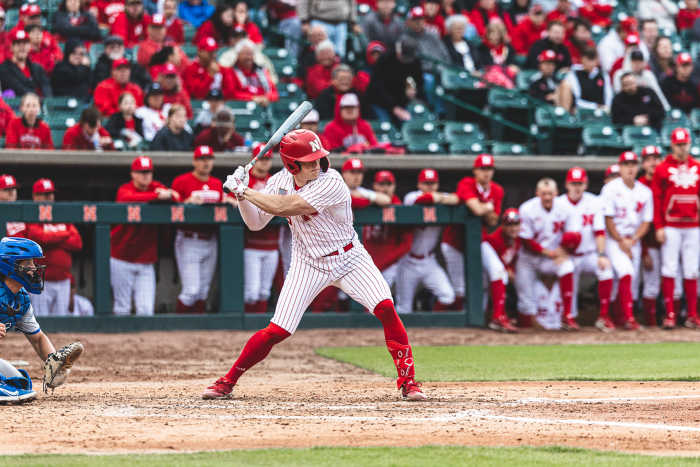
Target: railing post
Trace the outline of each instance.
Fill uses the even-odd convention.
[[[101,314],[106,315],[112,313],[111,285],[110,280],[110,224],[99,223],[95,225],[95,241],[93,270],[94,274],[94,286],[95,308],[96,314]]]
[[[466,310],[466,324],[469,326],[478,326],[483,327],[485,324],[485,317],[483,311],[483,293],[482,277],[481,244],[481,227],[479,218],[472,216],[465,216],[464,227],[465,234],[464,239],[465,242],[464,247],[465,256],[464,261],[465,268],[466,296],[465,304]]]
[[[219,277],[219,313],[233,313],[237,312],[242,313],[244,308],[243,299],[243,284],[244,266],[243,262],[244,230],[242,225],[221,224],[219,228],[219,268],[220,272]]]

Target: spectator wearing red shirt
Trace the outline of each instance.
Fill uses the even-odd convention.
[[[5,60],[6,56],[9,56],[9,52],[11,44],[10,39],[10,31],[5,31],[6,17],[6,13],[4,9],[0,5],[0,63]]]
[[[216,152],[232,151],[245,145],[243,137],[235,131],[235,121],[234,116],[228,108],[223,107],[215,114],[210,127],[203,130],[197,136],[194,141],[194,146],[209,146]]]
[[[336,109],[335,118],[326,125],[323,134],[328,145],[326,149],[330,151],[349,150],[352,152],[363,152],[371,147],[376,146],[378,142],[371,126],[364,120],[360,116],[360,104],[357,95],[350,93],[346,93],[338,101]]]
[[[263,107],[267,107],[271,102],[275,102],[279,99],[277,90],[271,76],[267,70],[255,64],[254,60],[255,44],[246,38],[238,42],[233,50],[237,58],[234,66],[232,69],[233,93],[232,98],[235,100],[252,101]]]
[[[329,40],[324,40],[315,47],[316,64],[307,68],[305,79],[305,89],[309,99],[315,99],[322,91],[330,86],[332,82],[332,71],[335,66],[339,64],[339,59],[336,55],[333,43]]]
[[[154,264],[158,259],[158,226],[145,224],[120,224],[114,226],[111,231],[110,279],[114,297],[114,315],[130,315],[133,300],[136,315],[150,316],[154,314],[156,282]],[[126,203],[179,202],[180,198],[178,193],[159,182],[153,180],[153,164],[150,158],[140,155],[131,163],[131,181],[122,185],[117,192],[116,201]]]
[[[197,58],[190,63],[183,73],[183,80],[185,88],[193,99],[205,99],[211,90],[216,89],[220,91],[225,100],[233,98],[233,82],[231,69],[222,66],[217,63],[215,59],[215,53],[218,47],[216,40],[211,37],[204,37],[198,43]]]
[[[111,27],[119,15],[125,11],[125,0],[96,0],[92,2],[89,10],[98,21],[99,26]]]
[[[139,86],[129,81],[131,72],[129,60],[123,58],[112,61],[112,77],[105,80],[98,84],[94,93],[94,102],[98,109],[102,112],[103,116],[110,116],[119,110],[118,102],[119,97],[122,93],[127,92],[131,93],[134,97],[138,106],[143,105],[143,92]]]
[[[434,33],[439,37],[443,37],[445,34],[445,19],[441,12],[441,0],[424,0],[422,6],[425,13],[425,29]]]
[[[42,293],[31,297],[32,305],[37,316],[65,316],[69,315],[70,284],[72,261],[72,253],[82,250],[83,245],[81,236],[73,224],[57,223],[33,223],[26,226],[25,236],[41,245],[44,253],[44,258],[38,260],[37,264],[46,266],[44,288]],[[50,179],[42,178],[34,183],[32,193],[33,201],[39,203],[53,203],[55,199],[55,185]]]
[[[558,0],[556,4],[555,8],[546,15],[546,22],[547,24],[553,21],[558,21],[566,25],[569,18],[576,12],[572,10],[572,6],[569,0]]]
[[[15,119],[15,114],[11,107],[3,100],[0,95],[0,134],[6,134],[9,123],[14,117]]]
[[[24,149],[54,149],[50,128],[44,121],[39,118],[40,108],[39,98],[36,94],[30,93],[26,93],[22,99],[20,110],[22,115],[14,118],[8,124],[5,143],[5,148]]]
[[[242,27],[246,32],[248,39],[257,44],[263,44],[263,38],[256,24],[250,20],[247,2],[239,1],[235,3],[234,10],[234,27]]]
[[[55,66],[63,57],[63,53],[54,37],[42,30],[42,27],[38,25],[28,25],[25,30],[29,36],[31,49],[28,57],[29,61],[40,65],[46,72],[50,76]]]
[[[205,38],[210,37],[214,38],[219,46],[224,47],[233,45],[235,33],[234,14],[234,8],[231,4],[221,3],[216,8],[212,16],[199,27],[193,39],[193,44],[198,44]]]
[[[470,20],[481,37],[485,38],[487,26],[493,18],[499,18],[504,24],[508,33],[512,31],[514,26],[511,18],[508,12],[504,11],[497,3],[496,0],[479,0],[478,4],[475,7],[469,14]]]
[[[19,30],[25,30],[26,26],[31,25],[41,25],[42,18],[41,15],[41,7],[36,3],[23,3],[19,10],[19,17],[17,23],[11,31],[12,32]]]
[[[28,59],[31,48],[28,35],[23,29],[15,29],[11,34],[11,53],[10,57],[0,64],[0,89],[5,93],[11,90],[15,96],[20,97],[30,92],[38,94],[44,97],[52,97],[52,91],[48,77],[46,73],[42,67]]]
[[[157,81],[161,86],[164,92],[164,103],[169,104],[181,104],[185,109],[187,113],[187,118],[190,119],[193,117],[193,112],[190,97],[188,93],[183,87],[175,66],[170,63],[166,63],[160,70],[158,76]]]
[[[125,5],[125,10],[116,16],[111,27],[111,34],[123,37],[126,48],[130,48],[138,44],[146,38],[146,29],[150,21],[150,16],[144,12],[143,4],[141,0],[127,0]]]
[[[68,129],[64,135],[62,147],[63,150],[89,150],[94,151],[111,150],[115,149],[110,134],[102,126],[100,120],[100,112],[94,107],[88,107],[82,111],[79,122],[75,125]]]
[[[612,23],[611,16],[613,12],[613,6],[607,3],[600,3],[595,0],[584,0],[582,5],[578,10],[579,17],[588,20],[592,25],[596,25],[605,28],[609,27]]]
[[[541,38],[546,29],[545,16],[544,12],[540,4],[535,4],[530,7],[528,16],[515,26],[512,33],[511,42],[513,47],[518,54],[527,54],[528,50],[535,42]]]
[[[691,29],[694,25],[695,21],[700,15],[699,0],[687,0],[684,2],[686,7],[680,10],[676,18],[676,22],[677,28],[679,32],[687,29]]]
[[[174,43],[169,43],[167,38],[166,21],[164,16],[160,14],[155,14],[150,19],[147,31],[147,39],[139,43],[137,58],[137,62],[144,67],[148,67],[154,54],[161,50],[166,45],[172,45],[174,53],[178,54],[180,64],[179,71],[183,71],[190,62],[183,50]]]
[[[572,64],[581,64],[581,57],[584,51],[587,49],[595,48],[595,44],[592,40],[592,36],[590,23],[586,19],[575,18],[572,23],[573,25],[571,33],[567,39],[565,39],[564,44],[568,49],[571,57]]]
[[[177,0],[165,0],[163,3],[163,9],[162,14],[165,19],[166,33],[166,38],[173,41],[176,44],[180,45],[184,43],[184,23],[177,15]]]

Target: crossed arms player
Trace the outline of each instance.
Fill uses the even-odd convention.
[[[0,242],[0,340],[5,337],[7,332],[13,329],[24,334],[44,364],[44,389],[56,387],[64,383],[73,364],[82,353],[84,347],[78,342],[66,346],[56,351],[49,338],[42,331],[35,317],[29,298],[29,293],[40,294],[44,284],[44,266],[35,265],[34,259],[43,258],[43,251],[37,243],[29,239],[10,237],[5,237]],[[0,402],[21,402],[30,400],[36,397],[28,374],[23,370],[19,370],[4,360],[0,359]]]
[[[373,313],[382,322],[387,346],[398,371],[397,386],[407,400],[423,400],[427,398],[415,381],[412,352],[405,329],[395,310],[389,287],[354,231],[350,192],[339,173],[329,167],[328,152],[323,147],[317,135],[311,131],[302,129],[290,132],[280,141],[280,154],[285,168],[271,177],[262,192],[248,187],[249,173],[240,165],[223,186],[238,197],[240,213],[247,226],[254,231],[260,230],[275,216],[286,217],[292,233],[292,262],[279,297],[274,315],[267,327],[255,333],[248,341],[230,371],[203,392],[203,399],[217,399],[229,397],[240,376],[251,367],[265,358],[274,345],[289,337],[296,329],[305,311],[320,291],[330,285],[338,287]]]

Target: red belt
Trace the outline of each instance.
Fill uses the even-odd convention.
[[[352,242],[346,245],[342,248],[343,252],[346,252],[352,249],[354,245],[353,244]],[[335,256],[340,254],[340,249],[339,249],[323,256],[326,257]]]
[[[422,259],[426,258],[430,256],[430,254],[424,255],[418,255],[411,253],[408,254],[413,258],[418,259]]]
[[[189,231],[185,231],[183,230],[182,232],[185,238],[195,238],[203,240],[208,240],[214,237],[215,234],[210,232],[208,233],[197,232]]]

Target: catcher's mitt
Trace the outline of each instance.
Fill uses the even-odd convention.
[[[48,388],[54,389],[64,383],[74,362],[78,359],[84,350],[84,346],[79,342],[74,342],[48,355],[44,365],[43,389],[45,393],[48,392]]]

